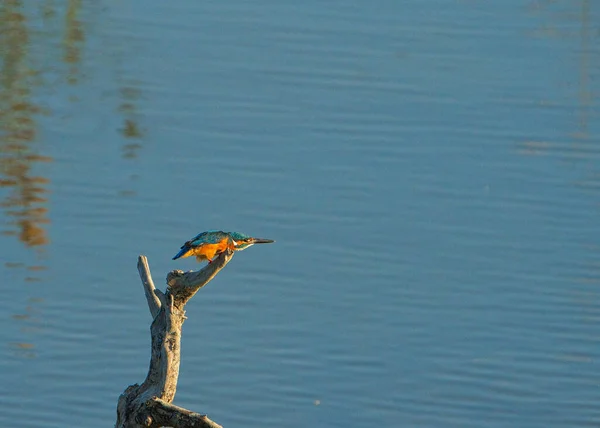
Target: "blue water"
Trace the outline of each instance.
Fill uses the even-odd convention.
[[[600,90],[600,9],[591,1],[418,2],[195,2],[46,0],[39,2],[5,1],[0,7],[0,249],[3,298],[0,302],[0,421],[15,427],[114,425],[117,397],[130,384],[143,382],[148,366],[150,317],[136,269],[137,255],[147,254],[157,285],[164,289],[164,278],[171,269],[199,269],[193,259],[170,260],[184,241],[206,229],[237,230],[278,242],[242,252],[188,304],[182,340],[182,365],[175,404],[207,414],[222,426],[322,427],[586,427],[600,424],[600,286],[600,124],[597,97]]]

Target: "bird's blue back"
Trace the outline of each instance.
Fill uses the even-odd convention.
[[[223,231],[211,230],[213,231],[208,231],[200,233],[189,241],[188,241],[191,246],[198,246],[204,244],[216,244],[229,237],[231,235]]]

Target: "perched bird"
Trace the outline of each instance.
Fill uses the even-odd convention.
[[[210,264],[215,256],[229,249],[233,251],[241,251],[255,244],[271,243],[276,242],[268,239],[254,238],[239,232],[207,231],[199,234],[190,240],[184,243],[180,250],[173,258],[173,260],[191,256],[195,256],[199,263],[206,259]]]

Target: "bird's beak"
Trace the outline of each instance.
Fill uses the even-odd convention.
[[[258,238],[253,238],[252,241],[253,244],[259,244],[272,243],[276,242],[274,240]]]

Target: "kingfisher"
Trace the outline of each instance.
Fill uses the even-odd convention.
[[[251,237],[239,232],[228,232],[213,230],[200,233],[188,241],[184,243],[180,250],[173,258],[173,260],[191,256],[195,256],[197,261],[202,262],[206,259],[210,265],[215,256],[229,249],[233,251],[241,251],[255,244],[274,243],[274,240]]]

